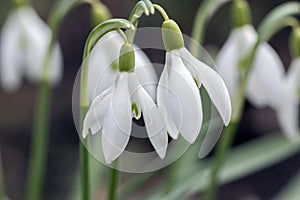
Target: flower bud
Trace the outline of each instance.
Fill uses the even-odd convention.
[[[92,24],[97,25],[105,21],[106,20],[111,18],[111,14],[108,8],[104,4],[100,2],[97,2],[92,4],[91,13]]]
[[[182,48],[184,47],[184,42],[182,34],[180,29],[176,22],[173,20],[166,20],[168,21],[164,21],[162,25],[162,34],[163,40],[166,50],[170,52],[170,51]]]
[[[249,5],[247,1],[245,0],[234,0],[232,7],[231,14],[232,14],[232,18],[233,26],[236,27],[241,27],[245,25],[250,24],[251,20],[251,14]]]
[[[24,0],[13,0],[12,3],[15,8],[18,8],[26,5],[28,3]]]
[[[134,50],[131,44],[127,43],[124,43],[121,48],[120,52],[119,63],[119,71],[122,72],[132,72],[134,71],[135,63],[135,59]]]
[[[291,52],[294,57],[299,58],[300,56],[300,26],[298,26],[294,28],[293,29],[290,36],[290,50]]]

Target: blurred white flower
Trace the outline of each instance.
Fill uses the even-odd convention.
[[[173,50],[166,53],[166,64],[159,81],[157,97],[158,99],[158,105],[164,108],[166,112],[166,121],[168,132],[172,138],[176,139],[180,133],[189,143],[193,143],[196,139],[200,131],[203,119],[202,106],[199,88],[203,85],[224,121],[225,125],[229,124],[231,116],[231,104],[228,90],[220,75],[204,63],[195,58],[186,48],[182,47],[182,48]]]
[[[132,117],[139,119],[142,113],[149,139],[160,158],[164,158],[166,153],[168,142],[168,137],[163,114],[160,109],[155,103],[157,79],[154,69],[150,61],[144,53],[136,47],[134,48],[135,58],[135,68],[133,72],[119,72],[117,60],[119,60],[120,50],[123,44],[123,41],[118,32],[112,32],[105,35],[97,44],[89,59],[89,70],[88,77],[89,97],[92,102],[84,120],[83,131],[83,139],[87,136],[90,130],[92,135],[102,131],[102,148],[105,160],[109,164],[120,156],[126,147],[128,143],[131,133]]]
[[[300,86],[300,58],[297,58],[292,61],[287,75],[283,79],[281,83],[283,85],[279,88],[276,87],[277,95],[274,99],[274,103],[272,106],[276,111],[278,118],[279,123],[287,137],[293,141],[296,137],[299,137],[299,104],[298,106],[299,99],[299,95],[298,97]]]
[[[31,81],[36,82],[41,80],[47,50],[51,36],[51,31],[44,21],[42,21],[34,10],[28,6],[24,6],[19,8],[18,8],[11,13],[2,28],[0,42],[0,75],[1,85],[5,90],[12,91],[18,88],[21,83],[22,76],[26,76]],[[56,44],[50,57],[49,80],[51,84],[56,84],[61,80],[62,74],[62,55],[61,50],[58,44]]]
[[[291,82],[291,78],[285,78],[284,67],[279,57],[272,47],[265,42],[262,42],[259,46],[257,50],[255,59],[248,77],[246,89],[246,96],[251,103],[257,107],[261,108],[262,107],[269,106],[276,111],[280,125],[283,131],[290,137],[296,133],[296,127],[298,127],[296,103],[294,94],[296,92],[291,88],[295,86]],[[220,51],[216,59],[217,69],[228,87],[232,99],[234,100],[237,91],[238,85],[240,82],[241,71],[239,67],[239,62],[244,59],[253,47],[258,37],[256,32],[251,25],[246,25],[235,29],[230,33],[229,37]]]

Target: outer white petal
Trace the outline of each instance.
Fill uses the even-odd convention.
[[[292,61],[288,70],[288,78],[292,83],[293,84],[298,88],[300,88],[300,58],[297,58],[293,60]]]
[[[169,104],[171,104],[173,113],[173,119],[181,134],[189,143],[193,143],[196,139],[199,133],[201,128],[203,115],[202,110],[202,105],[199,90],[193,78],[185,66],[181,58],[173,53],[174,52],[168,53],[166,54],[170,54],[170,61],[166,67],[169,71],[169,86],[170,92],[174,94],[173,98],[170,98]]]
[[[281,88],[277,88],[281,91],[280,96],[274,97],[275,98],[280,99],[276,101],[278,102],[274,107],[274,108],[278,117],[278,120],[283,132],[286,136],[292,140],[293,140],[297,137],[299,137],[299,124],[298,126],[299,121],[298,100],[297,102],[298,87],[292,83],[289,79],[285,79],[282,83]]]
[[[165,118],[167,129],[169,134],[173,139],[177,139],[179,134],[179,130],[177,126],[175,124],[173,117],[173,113],[172,108],[170,102],[170,98],[174,98],[174,94],[170,92],[169,83],[169,75],[167,67],[170,63],[170,56],[168,53],[166,56],[166,65],[164,68],[159,80],[157,92],[157,102],[158,106],[162,108]]]
[[[118,59],[121,46],[123,43],[122,39],[119,34],[115,31],[108,33],[99,40],[94,48],[91,53],[89,59],[88,57],[89,66],[88,79],[89,97],[91,101],[96,96],[100,94],[107,89],[112,85],[115,79],[117,74],[117,70],[113,69],[112,64],[118,64]]]
[[[137,97],[139,100],[141,107],[140,107],[142,111],[143,115],[143,119],[144,119],[147,132],[150,140],[154,148],[162,160],[164,158],[166,153],[168,142],[168,138],[166,125],[163,114],[159,108],[160,107],[156,106],[152,98],[151,97],[142,86],[139,82],[135,74],[133,72],[130,76],[130,77],[132,84],[136,85],[137,91]]]
[[[141,49],[138,49],[138,47],[134,46],[135,52],[135,72],[137,76],[139,81],[141,84],[146,90],[149,93],[153,100],[156,100],[156,92],[158,81],[157,76],[155,72],[154,68],[150,60],[149,59]]]
[[[103,119],[102,140],[102,145],[105,161],[109,164],[117,158],[119,157],[126,147],[130,137],[132,119],[130,98],[128,86],[128,74],[125,74],[117,83],[115,90],[113,92],[111,101],[108,105],[107,112]]]
[[[2,28],[0,40],[0,79],[2,88],[8,91],[13,91],[18,88],[21,82],[21,78],[23,70],[24,63],[24,59],[23,52],[21,47],[24,42],[22,35],[22,30],[20,29],[20,25],[17,12],[15,12],[10,15],[5,23]]]
[[[237,87],[239,80],[239,74],[237,66],[238,55],[238,51],[236,47],[237,45],[236,37],[233,36],[236,35],[231,33],[228,40],[226,41],[224,45],[219,52],[216,58],[217,71],[218,71],[224,80],[229,90],[232,99],[234,98]]]
[[[109,89],[105,91],[95,98],[90,106],[83,123],[83,138],[85,138],[88,134],[90,129],[92,134],[96,134],[102,127],[103,123],[103,117],[105,116],[109,102],[111,102],[112,92],[112,88],[109,88]]]
[[[283,65],[279,57],[275,51],[266,43],[262,43],[259,47],[254,62],[252,70],[250,73],[248,80],[246,93],[248,98],[254,105],[259,106],[263,106],[272,104],[276,104],[278,99],[274,98],[274,97],[278,96],[277,92],[279,87],[280,87],[281,81],[284,75],[284,70]]]
[[[204,86],[210,97],[212,101],[215,105],[223,120],[226,126],[227,125],[228,125],[230,121],[232,112],[230,96],[226,86],[223,80],[219,74],[211,68],[204,63],[195,58],[187,49],[183,48],[176,52],[176,53],[180,55],[184,60],[186,66],[190,66],[187,68],[192,68],[197,72],[197,76],[199,79],[200,83]]]
[[[249,25],[247,25],[240,28],[234,29],[230,34],[228,39],[223,46],[220,51],[216,59],[217,70],[223,78],[225,83],[229,90],[232,99],[233,99],[236,91],[237,85],[239,81],[239,77],[238,64],[239,60],[245,57],[251,48],[254,44],[257,38],[257,35],[253,27]]]

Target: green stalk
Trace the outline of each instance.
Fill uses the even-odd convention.
[[[191,43],[189,48],[191,52],[194,56],[199,57],[200,52],[199,45],[203,43],[206,27],[208,21],[214,14],[218,9],[220,7],[225,3],[231,1],[229,0],[225,0],[221,1],[215,0],[204,0],[200,7],[198,9],[195,18],[191,37],[196,41]]]
[[[46,162],[48,141],[49,117],[49,109],[50,105],[51,93],[49,87],[49,83],[47,80],[43,80],[40,82],[37,100],[37,106],[35,115],[33,136],[31,147],[29,166],[28,180],[27,184],[26,197],[27,200],[40,200],[43,187],[44,177]]]
[[[100,24],[93,29],[88,38],[85,44],[83,58],[83,65],[81,73],[80,90],[80,134],[82,134],[83,126],[84,119],[88,110],[89,106],[88,91],[88,71],[89,69],[88,60],[90,53],[95,45],[100,40],[102,36],[113,30],[118,30],[122,28],[129,29],[134,29],[132,24],[126,20],[122,19],[110,19]],[[83,200],[89,200],[90,196],[89,185],[89,156],[88,152],[83,143],[81,143],[80,153],[81,159],[81,165],[82,187],[83,190],[82,197]],[[117,178],[116,177],[111,178]]]
[[[108,189],[108,198],[106,199],[110,200],[114,200],[117,199],[116,194],[118,182],[118,172],[117,170],[112,168],[111,170],[110,168],[111,173],[110,176],[110,185]]]
[[[208,200],[212,199],[216,190],[217,186],[218,175],[227,154],[227,150],[231,145],[237,129],[239,122],[234,122],[230,123],[228,127],[227,127],[222,135],[220,142],[217,147],[217,151],[215,157],[215,162],[211,172],[210,183],[209,187],[205,194],[204,195],[204,200]]]

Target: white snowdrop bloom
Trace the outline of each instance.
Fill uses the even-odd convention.
[[[89,91],[89,97],[90,101],[107,89],[112,85],[118,73],[118,59],[121,47],[123,44],[123,39],[117,31],[112,31],[103,36],[97,43],[93,49],[89,57],[88,87]],[[149,93],[154,100],[156,99],[156,87],[158,80],[155,72],[153,66],[147,56],[136,46],[134,46],[135,52],[135,64],[136,62],[135,72],[139,80],[148,93]]]
[[[226,126],[229,124],[231,116],[231,105],[229,93],[225,84],[221,77],[218,73],[204,63],[195,58],[184,46],[184,44],[181,32],[177,24],[172,20],[163,22],[163,37],[166,49],[167,49],[165,67],[161,75],[158,86],[157,99],[158,105],[165,109],[166,117],[166,123],[169,134],[172,138],[176,139],[180,133],[189,143],[193,143],[196,139],[200,131],[203,119],[202,106],[199,88],[203,85],[217,109],[223,120]]]
[[[274,100],[274,96],[276,92],[276,88],[280,87],[281,81],[284,75],[284,70],[283,65],[279,57],[272,47],[264,42],[259,45],[250,74],[249,74],[246,91],[246,95],[250,102],[256,106],[261,107],[269,104]],[[227,85],[232,99],[234,99],[236,94],[240,79],[241,71],[239,68],[239,62],[246,57],[256,42],[258,36],[254,29],[251,25],[246,25],[235,29],[230,33],[229,37],[220,51],[216,59],[217,69]]]
[[[31,81],[36,82],[41,80],[42,76],[46,53],[51,37],[51,31],[44,21],[38,16],[34,9],[28,6],[22,6],[13,11],[8,17],[2,28],[0,40],[0,76],[1,86],[8,91],[13,91],[19,87],[21,83],[22,76],[26,76]],[[62,77],[62,53],[59,45],[56,44],[50,57],[49,68],[49,80],[52,85],[58,84]]]
[[[299,64],[299,60],[295,60],[290,67],[290,72],[288,76],[285,76],[284,67],[277,53],[273,49],[272,47],[265,42],[262,42],[257,49],[256,56],[249,75],[246,88],[246,97],[253,105],[260,108],[268,106],[274,109],[276,112],[280,126],[285,134],[290,138],[298,133],[298,112],[297,89],[299,85],[299,68],[295,67]],[[235,28],[230,34],[229,38],[221,49],[216,60],[219,72],[223,78],[229,89],[231,97],[234,98],[236,94],[240,76],[239,61],[247,56],[247,55],[253,47],[258,37],[254,29],[251,25],[246,25],[239,28]]]
[[[122,56],[121,55],[119,72],[115,72],[115,80],[113,80],[112,85],[98,95],[92,102],[84,121],[83,130],[83,137],[85,138],[88,134],[90,129],[91,134],[95,134],[101,130],[102,134],[102,147],[105,160],[107,164],[109,164],[120,156],[125,149],[131,136],[132,117],[139,119],[142,113],[149,139],[160,158],[164,158],[166,153],[168,142],[167,131],[163,114],[159,106],[156,105],[153,99],[143,86],[136,71],[140,68],[146,68],[150,66],[138,66],[141,62],[134,63],[135,67],[126,67],[126,70],[122,69],[125,66],[121,63],[127,63],[121,61]],[[109,81],[112,79],[104,79]]]

